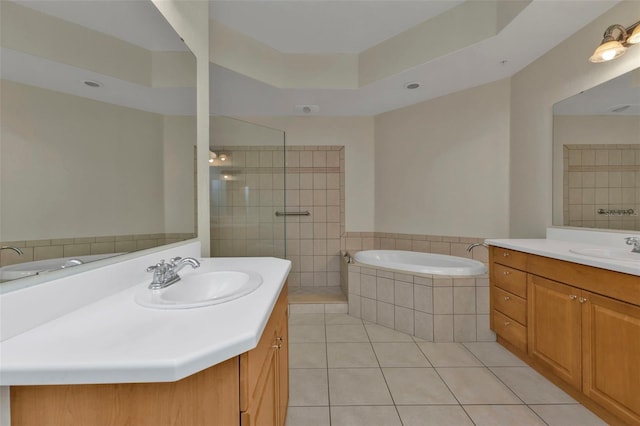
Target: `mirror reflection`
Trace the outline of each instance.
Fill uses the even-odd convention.
[[[1,1],[1,96],[0,132],[1,179],[0,230],[0,281],[35,275],[53,274],[94,260],[192,238],[195,234],[195,164],[196,124],[195,57],[151,2],[134,0],[117,2],[37,1]]]
[[[553,225],[566,226],[640,231],[640,72],[639,68],[560,102],[554,105],[554,174]]]

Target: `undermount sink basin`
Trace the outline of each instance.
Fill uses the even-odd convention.
[[[160,309],[182,309],[202,307],[223,303],[242,297],[256,290],[262,283],[262,278],[258,273],[247,271],[211,271],[213,272],[196,273],[182,276],[180,281],[163,289],[157,290],[143,289],[136,294],[135,301],[142,306]]]
[[[633,261],[640,262],[640,253],[634,253],[630,250],[610,248],[600,247],[598,248],[590,248],[570,249],[569,251],[576,254],[593,257],[615,260],[629,261]]]

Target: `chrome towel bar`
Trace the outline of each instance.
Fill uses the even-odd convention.
[[[282,216],[309,216],[312,214],[308,211],[295,211],[291,212],[285,211],[277,211],[276,210],[275,215],[279,217]]]

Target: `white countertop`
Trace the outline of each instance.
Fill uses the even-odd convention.
[[[0,343],[0,385],[160,382],[176,381],[252,349],[256,347],[291,267],[291,261],[273,258],[214,258],[200,260],[211,263],[209,270],[252,270],[262,275],[263,284],[251,294],[226,303],[193,309],[165,310],[145,308],[133,302],[135,293],[148,285],[148,280],[90,304]],[[180,274],[184,276],[194,271],[185,269]]]
[[[485,242],[490,245],[524,252],[557,259],[624,273],[640,276],[640,261],[617,260],[580,255],[570,252],[571,249],[594,248],[603,247],[598,245],[569,241],[565,241],[550,239],[490,239]]]

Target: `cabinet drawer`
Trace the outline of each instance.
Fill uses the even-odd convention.
[[[505,266],[493,263],[491,280],[494,285],[500,288],[516,295],[524,299],[527,297],[526,283],[527,281],[525,272]]]
[[[517,348],[524,352],[527,350],[527,328],[494,309],[493,312],[494,324],[495,332]]]
[[[492,248],[492,256],[494,262],[513,267],[513,268],[525,270],[526,268],[526,264],[527,254],[522,252],[512,250],[494,246]]]
[[[500,289],[501,288],[494,287],[492,291],[493,303],[494,308],[502,313],[523,325],[527,325],[526,304],[526,300],[519,297],[513,294]]]

